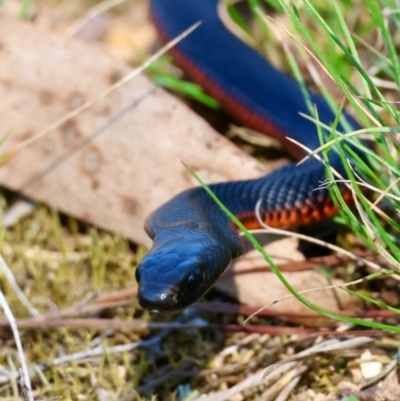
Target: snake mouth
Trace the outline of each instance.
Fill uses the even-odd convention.
[[[151,285],[145,286],[140,286],[139,284],[138,297],[139,305],[144,309],[154,312],[176,312],[182,309],[178,307],[178,291],[173,287],[167,287],[163,284],[152,283]]]

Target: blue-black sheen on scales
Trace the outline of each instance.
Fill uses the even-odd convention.
[[[313,149],[320,146],[316,126],[298,113],[309,114],[300,86],[295,80],[271,66],[265,59],[234,36],[223,25],[217,16],[217,0],[151,0],[151,11],[161,39],[165,42],[177,36],[196,22],[201,21],[201,26],[176,46],[171,52],[175,60],[193,80],[199,83],[231,113],[246,125],[279,140],[291,154],[299,158],[304,154],[298,147],[285,138],[290,137]],[[139,303],[143,308],[167,312],[178,311],[194,303],[207,292],[232,261],[242,254],[242,245],[236,229],[228,218],[200,186],[180,193],[150,215],[145,224],[145,229],[154,242],[152,247],[136,270]],[[314,158],[298,166],[289,164],[259,179],[214,184],[209,187],[227,207],[249,228],[255,228],[260,226],[255,213],[256,204],[260,200],[260,216],[267,225],[274,227],[287,227],[312,223],[333,216],[336,212],[327,190],[314,191],[325,178],[324,166]],[[319,120],[330,125],[335,119],[335,115],[322,97],[310,92],[311,99],[318,109]],[[338,155],[332,154],[329,162],[338,170],[344,174]],[[347,114],[347,120],[354,129],[360,126]],[[343,194],[350,199],[350,194],[343,187]]]

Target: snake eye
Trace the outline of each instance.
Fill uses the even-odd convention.
[[[186,283],[187,289],[196,289],[202,286],[205,278],[203,272],[199,269],[195,269],[187,278]]]
[[[141,277],[141,273],[139,268],[136,268],[135,273],[135,277],[138,284],[140,284]]]

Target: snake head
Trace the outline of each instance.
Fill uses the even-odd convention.
[[[180,237],[176,237],[160,244],[155,243],[150,251],[136,269],[136,278],[139,286],[138,291],[139,304],[145,309],[162,312],[176,312],[194,303],[210,289],[220,275],[228,266],[232,257],[221,251],[219,247],[211,241],[190,240]]]

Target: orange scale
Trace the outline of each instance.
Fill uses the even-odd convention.
[[[310,207],[307,205],[302,205],[299,209],[301,214],[304,216],[307,216],[310,212]]]
[[[301,224],[301,214],[300,214],[298,209],[293,209],[290,211],[289,218],[290,226],[293,226]]]
[[[324,216],[328,217],[332,217],[335,213],[336,215],[337,210],[335,206],[333,204],[329,203],[330,204],[325,204],[323,207],[323,212]]]
[[[267,212],[269,213],[266,213],[262,221],[263,221],[263,226],[259,227],[261,228],[265,228],[265,226],[272,227],[274,226],[274,220],[275,218],[273,213],[271,212]]]
[[[323,216],[322,216],[320,211],[319,208],[315,208],[311,213],[311,217],[312,221],[317,221],[323,219]]]
[[[342,196],[346,203],[353,203],[353,199],[351,191],[348,191],[350,190],[344,192],[343,191]]]
[[[276,217],[276,218],[274,222],[275,223],[274,227],[276,228],[283,227],[285,224],[286,218],[285,214],[283,210],[280,210],[279,213],[276,213],[275,211]]]
[[[289,227],[291,224],[291,215],[290,210],[285,209],[281,211],[281,215],[280,224],[282,227]]]

